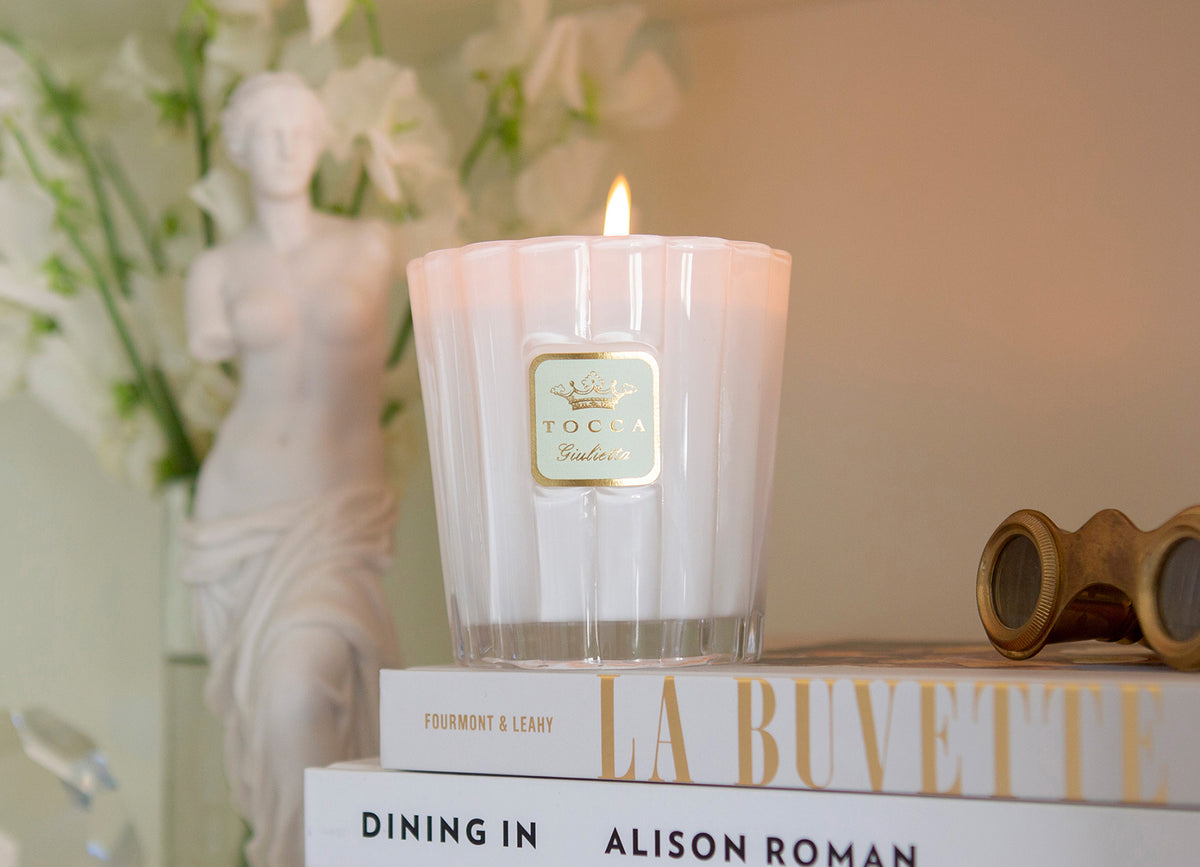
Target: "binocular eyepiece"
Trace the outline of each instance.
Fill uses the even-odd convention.
[[[977,579],[977,603],[986,634],[999,652],[1015,660],[1033,657],[1045,644],[1090,639],[1127,643],[1141,640],[1177,670],[1200,670],[1200,505],[1180,512],[1154,531],[1141,532],[1119,511],[1105,509],[1073,533],[1062,531],[1041,512],[1020,510],[1001,523],[984,548]]]

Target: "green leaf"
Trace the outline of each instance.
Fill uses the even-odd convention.
[[[600,85],[594,77],[585,72],[581,77],[581,81],[584,98],[584,107],[581,119],[590,126],[596,126],[599,122],[599,115]]]
[[[61,220],[76,217],[84,210],[83,200],[72,191],[66,180],[59,178],[47,180],[44,186],[45,191],[50,194],[56,205],[56,219]]]
[[[160,225],[160,229],[161,233],[164,238],[172,238],[178,235],[182,228],[182,220],[179,214],[174,211],[167,211],[162,217]]]
[[[209,0],[191,0],[182,18],[185,23],[194,21],[198,21],[202,26],[206,35],[211,35],[219,24],[219,13]]]
[[[58,332],[59,328],[58,322],[53,317],[40,313],[33,313],[31,317],[31,324],[32,332],[36,335],[43,335]]]
[[[49,281],[49,288],[54,292],[65,297],[72,297],[78,293],[78,276],[66,263],[60,255],[56,254],[49,258],[42,264],[41,269]]]
[[[172,452],[168,451],[155,464],[155,475],[157,482],[161,484],[179,479],[188,478],[193,475],[193,471],[180,461]]]
[[[383,410],[381,418],[381,423],[383,427],[387,427],[394,419],[398,415],[404,411],[404,401],[393,399],[386,404]]]
[[[158,109],[160,123],[177,131],[183,131],[187,128],[191,107],[190,97],[186,91],[179,89],[172,89],[163,91],[151,91],[148,96]]]
[[[118,417],[126,420],[132,417],[139,405],[143,402],[145,395],[143,390],[136,381],[119,381],[112,384],[112,392]]]
[[[72,158],[76,155],[74,145],[66,131],[61,128],[51,133],[44,138],[46,142],[56,154],[63,157]]]
[[[59,85],[43,80],[45,99],[44,109],[47,113],[75,117],[83,114],[87,110],[81,87],[77,85]]]

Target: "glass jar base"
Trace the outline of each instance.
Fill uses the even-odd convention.
[[[457,662],[468,666],[536,669],[629,668],[755,662],[762,653],[762,613],[749,616],[730,616],[702,619],[534,622],[509,624],[477,624],[460,626],[455,652]]]

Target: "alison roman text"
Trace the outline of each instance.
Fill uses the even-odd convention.
[[[674,860],[726,863],[751,863],[769,865],[799,865],[805,867],[828,865],[835,867],[917,867],[917,848],[915,844],[905,844],[824,840],[816,837],[770,835],[759,838],[721,832],[628,828],[613,827],[604,850],[605,855],[663,858]]]

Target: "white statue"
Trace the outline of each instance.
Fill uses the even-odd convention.
[[[205,700],[225,725],[225,760],[236,806],[253,828],[246,855],[252,867],[300,867],[303,863],[302,770],[378,753],[378,669],[398,664],[393,628],[379,579],[390,558],[395,518],[395,499],[387,487],[380,397],[387,347],[385,316],[392,266],[385,230],[380,224],[321,215],[311,207],[308,188],[327,135],[324,107],[294,74],[266,73],[247,80],[234,92],[222,121],[229,155],[251,178],[258,219],[235,238],[200,255],[189,272],[186,291],[188,338],[192,354],[205,361],[237,360],[241,388],[199,475],[193,520],[184,528],[184,579],[193,589],[197,625],[211,664]]]

